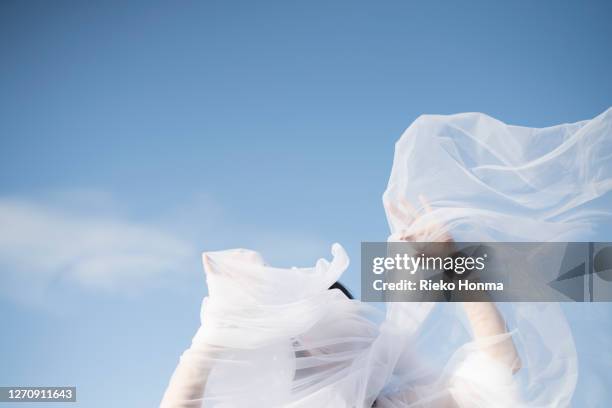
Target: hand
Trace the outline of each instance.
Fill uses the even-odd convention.
[[[453,252],[455,247],[453,239],[445,225],[435,218],[435,212],[429,204],[428,200],[422,195],[418,196],[421,206],[420,211],[404,198],[400,199],[398,203],[386,202],[385,207],[396,225],[402,226],[397,235],[399,240],[408,242],[437,243],[432,245],[425,245],[427,249],[426,253],[431,256],[442,256],[447,255]]]

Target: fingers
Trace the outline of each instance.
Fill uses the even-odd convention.
[[[400,229],[399,235],[401,241],[426,242],[453,242],[453,239],[445,225],[436,220],[433,214],[434,210],[424,195],[419,194],[418,199],[420,203],[419,209],[415,208],[404,196],[397,201],[397,204],[386,200],[384,204],[391,221],[397,223],[395,227]]]
[[[385,204],[385,205],[390,215],[391,215],[398,221],[406,225],[409,225],[412,221],[414,217],[412,216],[408,213],[399,208],[399,207],[392,203],[389,202]]]
[[[417,221],[422,215],[422,213],[431,213],[433,210],[428,201],[422,194],[418,196],[421,206],[420,212],[403,196],[399,201],[399,206],[389,201],[385,202],[384,204],[390,215],[392,215],[396,220],[408,225],[409,225]]]

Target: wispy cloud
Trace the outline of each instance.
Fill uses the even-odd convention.
[[[11,282],[13,288],[20,287],[24,290],[36,290],[58,281],[66,282],[93,289],[126,291],[134,285],[157,279],[162,275],[179,271],[185,260],[197,252],[189,242],[152,225],[147,225],[107,215],[88,215],[22,199],[0,199],[0,265],[2,269],[1,279],[6,283]]]
[[[196,198],[192,204],[149,221],[135,220],[121,211],[121,206],[108,193],[84,190],[82,191],[54,192],[33,198],[13,197],[0,198],[0,294],[14,298],[40,298],[47,292],[67,285],[91,291],[120,292],[130,293],[151,286],[158,286],[170,282],[181,284],[190,281],[184,272],[199,274],[193,276],[201,279],[201,271],[193,271],[199,263],[199,251],[232,246],[245,246],[262,251],[269,261],[287,266],[313,264],[317,257],[328,256],[329,243],[315,236],[306,236],[297,231],[285,232],[251,225],[247,227],[236,225],[221,207],[208,198]]]

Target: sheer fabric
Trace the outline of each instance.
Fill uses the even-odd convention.
[[[367,407],[374,405],[382,407],[426,406],[451,407],[460,397],[471,404],[474,399],[485,401],[482,396],[474,397],[469,389],[491,393],[492,387],[485,384],[493,379],[496,387],[503,387],[508,396],[512,387],[511,370],[487,353],[487,349],[506,340],[509,334],[485,339],[479,345],[469,343],[453,353],[453,360],[435,369],[434,363],[419,355],[418,348],[430,342],[421,330],[423,322],[434,308],[434,303],[394,303],[389,305],[385,314],[373,306],[347,298],[338,290],[326,290],[348,266],[348,257],[340,245],[336,244],[331,248],[334,256],[331,262],[320,260],[315,267],[284,269],[268,267],[257,253],[246,250],[233,250],[204,254],[204,261],[210,293],[203,303],[201,317],[203,324],[194,338],[191,348],[184,353],[162,404],[166,407]],[[482,375],[482,368],[492,368],[488,374]]]
[[[202,306],[202,325],[175,370],[161,407],[518,407],[523,406],[568,407],[577,379],[577,358],[571,331],[558,304],[498,304],[503,321],[491,303],[455,304],[412,303],[388,303],[384,312],[370,304],[348,299],[338,290],[326,290],[348,267],[349,259],[341,245],[333,244],[331,261],[320,259],[313,268],[277,268],[267,265],[259,253],[243,249],[205,253],[203,257],[209,293]],[[434,217],[454,239],[466,241],[569,240],[587,239],[598,223],[609,219],[608,210],[596,201],[612,188],[610,128],[611,110],[592,120],[542,129],[509,126],[482,114],[419,117],[398,141],[391,176],[383,197],[386,203],[405,200],[418,203],[418,195],[426,195],[433,210],[425,217]],[[392,241],[419,228],[418,222],[407,223],[388,213]]]

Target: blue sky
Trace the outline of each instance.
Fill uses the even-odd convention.
[[[612,6],[606,1],[444,2],[440,1],[180,2],[2,2],[0,6],[0,317],[4,325],[0,337],[0,385],[76,384],[82,407],[151,407],[157,404],[178,357],[197,328],[200,301],[205,292],[199,252],[205,250],[244,246],[262,250],[269,261],[283,265],[307,265],[329,254],[329,245],[337,240],[347,248],[354,261],[344,280],[357,292],[359,241],[386,239],[388,231],[381,202],[391,164],[394,142],[419,114],[481,111],[510,123],[537,127],[592,118],[612,105]],[[584,305],[572,305],[568,313],[582,333],[611,320],[608,305],[599,305],[589,321]],[[593,348],[583,333],[576,338],[582,354]]]

